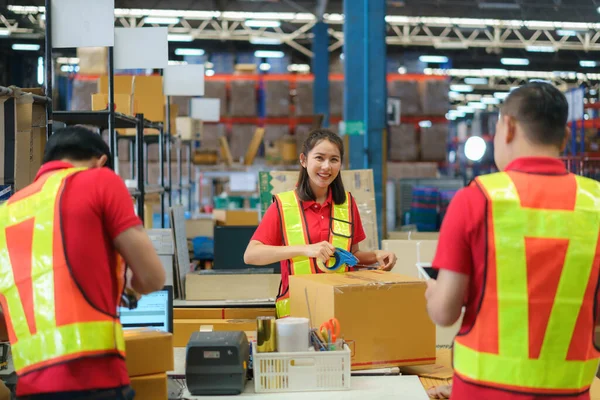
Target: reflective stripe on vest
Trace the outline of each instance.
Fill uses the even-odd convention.
[[[576,176],[577,190],[574,210],[552,210],[522,207],[518,191],[510,175],[506,173],[498,173],[476,178],[479,184],[487,194],[489,200],[488,223],[492,222],[487,236],[495,240],[487,254],[495,254],[498,334],[498,352],[494,354],[476,350],[477,336],[472,336],[474,329],[462,336],[457,336],[454,347],[454,367],[459,376],[483,385],[531,393],[572,393],[584,391],[591,385],[598,367],[597,355],[587,360],[568,360],[568,353],[582,304],[593,299],[586,298],[586,290],[593,270],[600,227],[600,185],[595,181]],[[542,265],[527,265],[525,238],[536,239],[562,239],[569,240],[563,267],[558,285],[545,331],[539,357],[532,359],[530,342],[528,268],[542,267]],[[593,346],[593,326],[589,326],[589,346]],[[488,276],[487,281],[495,278]]]
[[[103,319],[61,325],[57,325],[56,295],[65,295],[55,291],[55,276],[56,268],[69,268],[65,265],[55,265],[58,255],[53,251],[57,248],[55,235],[61,235],[59,209],[59,200],[67,177],[82,170],[80,169],[68,169],[55,172],[35,191],[25,197],[12,199],[0,207],[0,289],[0,293],[4,296],[3,303],[7,320],[10,320],[11,348],[15,370],[20,375],[50,365],[90,354],[110,352],[124,354],[124,341],[119,320],[102,314]],[[10,253],[5,232],[29,220],[34,224],[31,238],[22,237],[18,239],[31,241],[31,255]],[[31,271],[20,275],[19,282],[15,281],[13,267],[21,270],[30,266],[24,264],[30,264]],[[90,315],[99,315],[99,311],[91,310]],[[27,292],[31,294],[32,305],[28,300]],[[33,321],[28,321],[29,314],[33,317]],[[25,309],[32,310],[28,314]],[[19,265],[13,266],[13,261]]]
[[[305,222],[304,211],[295,191],[287,191],[275,196],[279,209],[282,224],[284,244],[290,246],[300,246],[310,244],[308,229]],[[351,196],[347,191],[345,203],[341,204],[332,204],[332,211],[330,221],[330,230],[329,241],[332,245],[350,251],[352,244],[353,228]],[[316,261],[305,256],[299,256],[289,260],[291,275],[311,274],[317,272]],[[276,307],[278,319],[290,315],[289,292],[277,299]],[[343,266],[335,272],[343,273],[347,271],[347,267]],[[334,264],[336,260],[330,259],[330,267]]]

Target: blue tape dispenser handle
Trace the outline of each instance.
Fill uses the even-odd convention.
[[[358,259],[351,253],[341,248],[337,248],[332,257],[335,261],[332,266],[326,265],[321,261],[317,259],[317,266],[321,271],[326,273],[335,272],[340,269],[344,265],[351,267],[357,265]]]

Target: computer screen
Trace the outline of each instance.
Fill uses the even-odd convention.
[[[244,263],[244,253],[257,227],[258,226],[215,226],[214,231],[214,262],[213,269],[225,270],[256,268],[256,266],[250,265]],[[273,269],[274,273],[279,273],[280,269],[280,263],[275,263],[266,266],[260,267],[265,269],[269,268]]]
[[[124,330],[145,327],[173,333],[173,290],[172,286],[165,286],[162,290],[141,296],[138,302],[137,308],[130,310],[124,307],[119,307],[120,320]]]

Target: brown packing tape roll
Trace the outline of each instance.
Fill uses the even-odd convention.
[[[277,320],[273,317],[261,317],[263,316],[257,318],[257,351],[261,353],[272,352],[276,352],[276,326],[275,321]]]

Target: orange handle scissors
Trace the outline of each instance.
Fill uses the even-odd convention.
[[[341,327],[339,321],[334,317],[323,323],[320,327],[320,331],[322,335],[328,337],[330,343],[336,343],[337,338],[340,334],[340,329]]]

